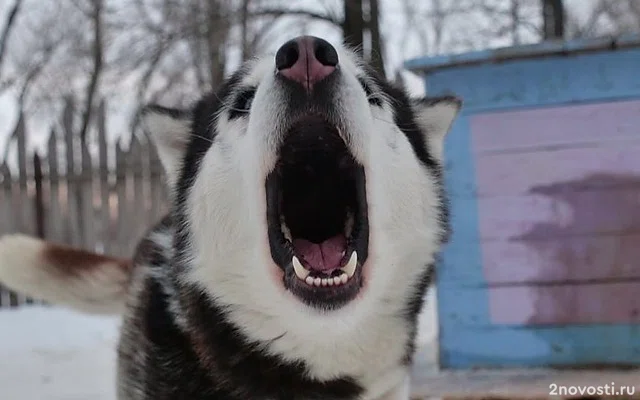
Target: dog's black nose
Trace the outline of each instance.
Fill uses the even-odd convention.
[[[314,84],[322,80],[335,71],[339,61],[338,55],[336,49],[329,43],[325,40],[311,36],[302,36],[286,42],[277,52],[275,60],[276,66],[280,74],[286,78],[298,82],[310,90]]]

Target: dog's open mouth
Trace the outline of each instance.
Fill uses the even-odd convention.
[[[284,272],[284,287],[309,305],[329,309],[338,308],[356,297],[363,283],[362,266],[366,260],[368,252],[369,233],[364,168],[355,161],[336,128],[320,117],[308,116],[294,124],[283,143],[275,170],[266,179],[267,203],[268,234],[272,258]]]

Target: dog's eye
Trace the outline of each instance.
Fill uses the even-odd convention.
[[[364,79],[360,78],[358,78],[359,81],[361,85],[367,96],[368,102],[373,105],[380,107],[382,106],[382,101],[380,97],[375,94],[374,93],[370,86]]]
[[[233,104],[230,111],[229,119],[235,119],[249,114],[255,93],[255,88],[250,88],[241,92],[237,95]]]
[[[246,110],[247,112],[250,111],[254,96],[253,95],[243,100],[244,102],[242,109]]]

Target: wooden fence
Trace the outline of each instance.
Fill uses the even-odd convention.
[[[131,256],[137,241],[145,231],[161,217],[166,209],[166,196],[162,170],[155,151],[146,140],[133,136],[126,150],[120,140],[113,144],[108,144],[105,123],[105,108],[103,103],[99,110],[94,128],[95,139],[84,144],[73,130],[70,106],[64,111],[60,132],[52,128],[45,152],[27,151],[28,132],[24,118],[20,118],[12,136],[17,157],[10,153],[17,161],[11,168],[7,160],[0,164],[0,235],[19,232],[97,252],[120,256]],[[0,307],[12,307],[33,301],[0,286]]]

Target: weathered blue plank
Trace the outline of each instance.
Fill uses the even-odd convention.
[[[460,327],[440,338],[440,364],[453,369],[481,367],[539,367],[581,365],[585,366],[620,365],[637,365],[640,361],[640,325],[592,325],[590,326],[575,326],[542,328],[536,327],[518,328],[499,326],[488,327],[484,329],[476,329]]]
[[[621,48],[628,47],[640,47],[640,34],[636,33],[629,33],[621,35],[616,39],[616,42],[617,46]]]
[[[439,316],[440,323],[446,325],[452,330],[463,328],[483,329],[495,325],[526,326],[537,326],[597,324],[615,325],[620,324],[639,324],[638,305],[639,301],[637,294],[640,289],[640,283],[637,279],[628,281],[554,285],[533,285],[460,287],[438,286]],[[582,299],[579,306],[574,302],[578,299]]]
[[[473,266],[481,263],[479,235],[477,201],[462,193],[475,192],[475,177],[474,168],[475,162],[470,140],[470,132],[469,119],[464,110],[454,123],[448,136],[445,148],[446,165],[445,169],[446,189],[450,197],[451,225],[454,227],[450,241],[443,251],[441,267],[438,273],[438,282],[456,281],[455,276],[478,272],[478,268],[466,269],[467,265]],[[482,282],[482,276],[478,275],[473,277],[475,282]]]
[[[565,50],[570,53],[576,53],[581,51],[598,50],[604,49],[607,50],[611,48],[613,41],[611,37],[601,37],[597,38],[580,38],[574,39],[570,41],[565,42],[564,47]]]
[[[440,282],[438,282],[437,298],[438,302],[438,317],[441,328],[440,337],[441,339],[462,328],[467,329],[484,329],[492,325],[490,318],[489,301],[489,294],[487,286],[469,287],[452,287],[444,285],[440,287]],[[445,263],[439,272],[441,274],[445,268],[452,266]]]
[[[481,50],[460,54],[442,55],[431,57],[412,60],[407,61],[404,65],[406,69],[415,71],[425,69],[443,68],[452,65],[460,65],[475,64],[483,62],[491,58],[493,54],[493,50]]]
[[[454,228],[449,243],[445,248],[443,252],[437,275],[438,287],[442,286],[443,290],[437,291],[440,320],[439,335],[442,347],[443,343],[450,343],[455,346],[454,331],[456,327],[449,317],[443,319],[444,315],[452,314],[458,309],[464,309],[471,314],[486,316],[486,322],[489,318],[488,305],[488,299],[486,295],[475,302],[467,302],[465,298],[452,298],[452,292],[441,283],[458,281],[460,275],[471,274],[467,279],[482,282],[482,269],[477,267],[481,262],[478,222],[477,203],[468,196],[455,195],[458,192],[475,191],[474,159],[471,145],[469,119],[464,109],[455,122],[448,136],[445,149],[446,167],[446,187],[451,199],[451,223]],[[443,367],[450,367],[448,359],[444,359]],[[461,349],[465,349],[465,344],[457,344]]]
[[[548,58],[537,60],[525,60],[500,64],[482,65],[474,67],[459,67],[445,70],[435,71],[427,76],[427,92],[432,95],[454,92],[463,99],[467,113],[533,107],[546,107],[559,104],[578,103],[636,98],[640,97],[640,80],[637,73],[640,63],[640,50],[636,48],[612,52],[584,54],[570,58],[564,57]]]
[[[470,201],[468,203],[471,208],[467,208],[454,198],[451,203],[452,207],[451,213],[453,231],[451,239],[444,249],[441,266],[438,271],[438,287],[457,288],[470,288],[485,287],[486,283],[482,268],[481,249],[479,239],[479,232],[472,229],[473,225],[466,222],[475,220],[477,215],[476,204]]]
[[[521,59],[526,58],[541,57],[549,55],[562,54],[566,49],[566,43],[563,41],[546,41],[538,43],[525,45],[499,48],[493,49],[491,58],[495,61],[500,61]]]
[[[441,69],[449,69],[466,65],[492,64],[506,61],[557,56],[573,56],[595,51],[609,51],[617,48],[634,47],[640,47],[640,34],[634,33],[613,37],[604,37],[584,39],[576,39],[569,41],[548,41],[532,44],[507,47],[470,52],[459,54],[445,55],[430,57],[424,57],[406,61],[404,65],[406,69],[419,73],[427,73]]]

